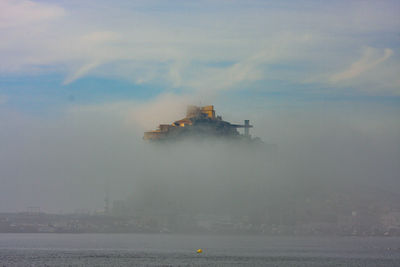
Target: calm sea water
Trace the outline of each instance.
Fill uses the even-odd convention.
[[[400,237],[283,237],[249,236],[175,235],[167,234],[0,234],[0,266],[400,266]],[[198,248],[204,249],[202,254],[195,253]]]

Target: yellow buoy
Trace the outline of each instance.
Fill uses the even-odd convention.
[[[200,253],[204,252],[201,250],[203,249],[199,249],[195,252]]]

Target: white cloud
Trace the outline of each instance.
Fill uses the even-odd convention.
[[[135,105],[135,108],[128,113],[127,122],[139,126],[139,128],[146,130],[151,130],[156,128],[160,124],[169,124],[175,121],[184,117],[186,113],[186,108],[189,103],[193,102],[192,97],[186,96],[180,96],[172,94],[165,94],[160,96],[153,100]]]
[[[0,29],[3,28],[15,27],[47,20],[61,17],[65,15],[64,9],[58,6],[43,4],[37,2],[26,0],[0,0]]]
[[[315,3],[305,8],[296,5],[296,10],[255,1],[251,4],[238,1],[228,10],[224,4],[206,0],[203,4],[191,3],[184,6],[171,6],[167,8],[160,2],[156,1],[146,4],[139,2],[128,3],[120,2],[111,5],[100,0],[96,6],[86,2],[58,2],[59,6],[41,2],[0,0],[1,14],[0,73],[31,73],[46,66],[65,75],[64,83],[68,84],[86,75],[107,76],[139,83],[161,83],[165,88],[174,87],[186,88],[190,91],[218,91],[245,85],[249,87],[254,81],[274,79],[300,83],[306,80],[311,83],[321,81],[318,77],[337,83],[351,80],[386,62],[396,50],[396,43],[389,40],[386,51],[382,56],[378,50],[365,49],[364,56],[347,69],[332,75],[338,69],[348,63],[348,58],[363,46],[374,46],[386,29],[392,31],[400,26],[395,13],[390,9],[391,3],[364,3],[352,4],[344,8],[340,4],[327,6]],[[399,78],[391,76],[375,87],[397,86]],[[365,28],[365,22],[375,26]],[[154,9],[158,4],[165,8]],[[374,10],[385,10],[385,12],[374,12]],[[369,16],[363,16],[365,10]]]
[[[260,48],[239,60],[235,63],[229,66],[221,67],[205,67],[201,69],[196,69],[197,73],[193,77],[189,77],[186,84],[182,83],[188,87],[210,92],[217,92],[220,90],[225,90],[239,87],[244,85],[248,86],[252,82],[260,80],[267,80],[271,78],[271,72],[268,66],[289,60],[298,60],[301,56],[296,53],[299,51],[306,51],[308,46],[313,46],[313,40],[311,34],[300,34],[289,32],[277,34],[267,42],[266,40],[259,44]]]
[[[154,129],[161,123],[171,123],[176,120],[185,117],[187,105],[191,103],[196,104],[201,104],[194,102],[195,98],[191,96],[179,95],[167,93],[147,101],[118,101],[99,104],[73,106],[67,110],[67,118],[75,118],[84,119],[85,115],[91,118],[94,116],[98,116],[98,118],[102,118],[111,116],[116,117],[123,121],[125,126],[133,130],[140,130],[142,135],[142,131]]]
[[[85,75],[91,71],[93,69],[100,65],[100,63],[99,61],[96,61],[89,63],[82,66],[78,69],[76,70],[64,80],[64,85],[68,84]]]
[[[330,81],[333,82],[338,82],[355,78],[367,71],[368,71],[376,67],[385,61],[393,55],[393,50],[387,48],[383,50],[383,53],[377,49],[370,47],[366,47],[364,50],[361,58],[353,63],[349,67],[342,71],[331,76]]]

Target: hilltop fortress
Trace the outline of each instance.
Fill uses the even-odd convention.
[[[221,116],[216,116],[213,105],[201,107],[195,106],[188,106],[186,117],[171,124],[160,124],[157,130],[144,132],[144,140],[152,141],[175,140],[183,139],[189,137],[212,137],[223,138],[238,139],[250,141],[256,141],[261,142],[260,138],[252,138],[248,130],[253,127],[249,122],[249,120],[245,120],[243,125],[237,124],[233,124],[223,120]],[[244,128],[244,133],[240,134],[237,128]]]

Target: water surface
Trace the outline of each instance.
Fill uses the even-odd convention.
[[[252,236],[189,235],[154,234],[0,234],[0,266],[7,266],[153,266],[400,266],[400,237],[286,237]],[[202,254],[195,253],[198,248],[204,249]]]

